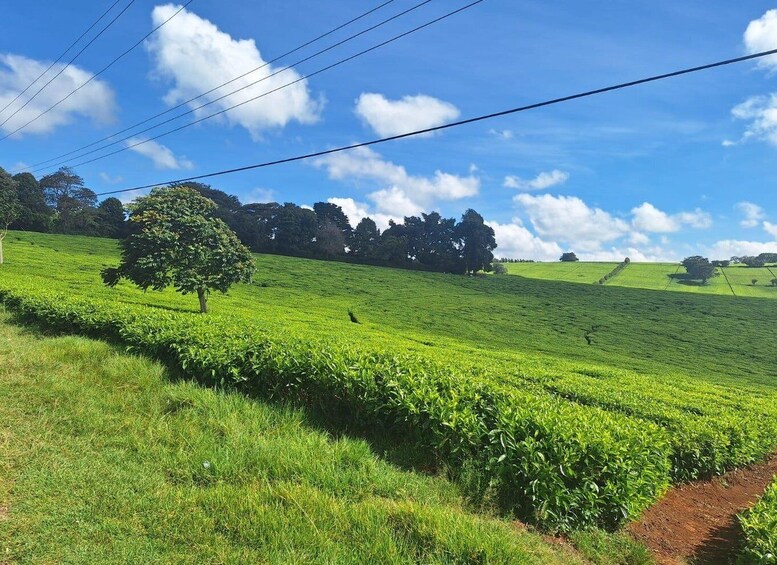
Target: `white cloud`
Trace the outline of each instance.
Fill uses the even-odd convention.
[[[523,225],[519,218],[513,218],[512,223],[502,224],[492,221],[485,222],[494,229],[497,245],[496,256],[501,257],[520,259],[531,259],[545,261],[554,261],[558,259],[564,250],[554,241],[546,241],[535,235]]]
[[[763,242],[736,240],[722,240],[717,242],[708,248],[708,253],[711,259],[727,259],[733,256],[741,256],[756,255],[766,252],[777,252],[777,241]]]
[[[171,105],[187,100],[224,82],[265,64],[253,39],[238,40],[219,30],[216,25],[187,10],[183,10],[158,31],[146,45],[154,60],[156,76],[173,81],[174,86],[164,98]],[[256,140],[264,129],[282,127],[294,120],[304,124],[317,122],[321,104],[313,100],[309,91],[307,81],[304,80],[224,114],[218,119],[232,125],[239,125],[247,129]],[[291,68],[271,77],[279,69],[269,65],[207,96],[208,101],[262,79],[260,83],[196,112],[197,117],[201,117],[273,90],[298,79],[302,76]],[[178,10],[179,6],[168,4],[153,8],[152,17],[154,25],[161,24]],[[188,105],[193,108],[205,103],[203,98]]]
[[[744,41],[746,48],[749,53],[754,53],[772,50],[776,48],[777,44],[777,10],[771,9],[764,13],[762,17],[749,23],[744,35]],[[759,66],[773,69],[777,69],[777,56],[773,55],[763,58],[758,62]]]
[[[660,210],[648,202],[646,202],[641,205],[632,209],[633,219],[633,225],[639,230],[652,233],[666,233],[677,232],[685,225],[698,229],[702,229],[710,227],[712,222],[710,215],[698,209],[692,212],[683,212],[678,214],[670,215]]]
[[[636,245],[644,245],[650,243],[650,238],[646,234],[636,231],[635,231],[628,235],[628,240],[631,244]]]
[[[514,135],[513,131],[508,129],[500,130],[494,129],[490,129],[488,133],[494,136],[507,141],[513,139]]]
[[[271,189],[263,188],[256,188],[250,192],[249,198],[252,203],[266,203],[275,201],[276,195],[275,191]]]
[[[763,208],[753,203],[745,201],[743,201],[736,204],[735,208],[740,212],[744,219],[740,223],[741,226],[745,228],[753,228],[758,226],[761,220],[763,220],[766,216]]]
[[[658,246],[646,248],[639,248],[630,246],[625,248],[613,247],[608,249],[592,252],[578,253],[579,258],[584,261],[615,261],[620,262],[626,257],[635,262],[675,262],[679,261],[679,256],[675,252],[667,250]]]
[[[49,133],[58,127],[72,123],[78,117],[86,117],[98,124],[110,123],[114,119],[115,107],[115,94],[105,81],[95,79],[58,106],[26,127],[16,135]],[[93,74],[73,65],[66,69],[31,102],[1,127],[3,132],[9,133],[29,122],[87,81]],[[49,66],[48,62],[38,61],[21,56],[7,53],[0,55],[0,109],[9,103]],[[25,101],[58,72],[63,69],[64,64],[56,64],[31,89],[4,112],[0,122],[22,105]]]
[[[541,237],[573,244],[580,251],[597,251],[603,243],[615,240],[629,233],[630,227],[628,223],[598,208],[590,208],[579,198],[572,196],[564,196],[519,194],[514,197],[514,201],[519,204],[528,216],[534,228]]]
[[[124,144],[129,150],[149,158],[157,169],[164,169],[177,170],[184,169],[186,170],[194,168],[194,164],[184,157],[176,157],[174,153],[167,147],[155,141],[145,141],[144,139],[135,137],[127,140]]]
[[[404,167],[383,159],[381,155],[368,148],[360,148],[353,151],[333,154],[314,161],[315,166],[325,168],[330,178],[337,180],[350,180],[377,189],[367,195],[379,213],[395,217],[416,214],[423,210],[428,210],[438,201],[457,200],[478,195],[480,184],[479,178],[473,175],[463,176],[437,171],[430,177],[410,175]]]
[[[378,93],[363,93],[356,102],[355,113],[380,136],[392,136],[423,129],[439,126],[457,118],[460,114],[459,110],[452,104],[427,95],[406,96],[399,100],[390,100]],[[432,134],[423,134],[427,136]]]
[[[743,136],[742,141],[753,139],[765,141],[773,145],[777,146],[777,94],[772,93],[768,96],[755,96],[736,106],[732,110],[732,115],[737,119],[750,121]]]
[[[564,184],[569,178],[570,174],[557,169],[547,172],[540,172],[534,179],[526,180],[516,176],[506,176],[503,183],[504,187],[527,191],[544,190],[559,185]]]
[[[366,217],[370,217],[376,224],[379,229],[384,230],[389,227],[389,220],[402,221],[403,217],[393,217],[389,215],[371,212],[368,204],[356,201],[352,198],[329,198],[327,202],[340,206],[347,217],[351,226],[355,228],[360,221]]]
[[[100,172],[99,177],[104,183],[113,185],[121,183],[124,180],[122,176],[111,177],[108,173]]]
[[[763,229],[771,236],[775,238],[777,238],[777,225],[767,221],[763,221]]]

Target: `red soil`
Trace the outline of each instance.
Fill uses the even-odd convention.
[[[708,564],[723,565],[732,561],[736,556],[740,540],[740,529],[735,515],[753,504],[777,474],[777,453],[773,455],[764,462],[731,472],[711,480],[682,485],[669,491],[664,497],[645,512],[639,521],[631,524],[628,529],[633,536],[647,545],[661,565],[677,565],[691,561],[695,564]]]

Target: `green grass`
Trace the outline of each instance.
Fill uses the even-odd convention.
[[[698,294],[763,298],[777,298],[777,287],[771,286],[771,280],[777,277],[777,267],[751,268],[741,265],[736,265],[718,270],[719,275],[711,279],[705,285],[683,279],[685,271],[679,264],[665,263],[637,263],[631,262],[621,273],[609,281],[606,285],[640,289],[677,291]],[[576,263],[539,263],[514,263],[506,264],[509,274],[535,279],[587,283],[594,283],[602,276],[614,268],[615,263],[582,262]],[[750,283],[753,278],[759,279],[757,285]]]
[[[576,563],[582,560],[509,523],[468,510],[458,489],[445,480],[400,470],[378,459],[364,441],[333,437],[311,428],[300,411],[251,401],[237,394],[204,389],[186,382],[169,382],[161,365],[141,357],[127,355],[104,343],[78,337],[45,337],[8,325],[5,314],[0,320],[0,560],[5,563]]]

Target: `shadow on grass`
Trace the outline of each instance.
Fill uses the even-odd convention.
[[[667,276],[679,284],[687,286],[693,286],[697,287],[708,286],[708,282],[703,282],[697,279],[693,279],[686,273],[675,273]]]

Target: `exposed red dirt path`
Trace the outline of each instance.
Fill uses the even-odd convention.
[[[773,455],[764,462],[731,472],[711,480],[682,485],[671,490],[658,502],[645,512],[641,519],[628,527],[631,534],[649,547],[661,565],[672,565],[685,563],[725,565],[733,560],[738,549],[740,531],[736,517],[739,512],[751,506],[764,491],[777,473],[777,453]]]

